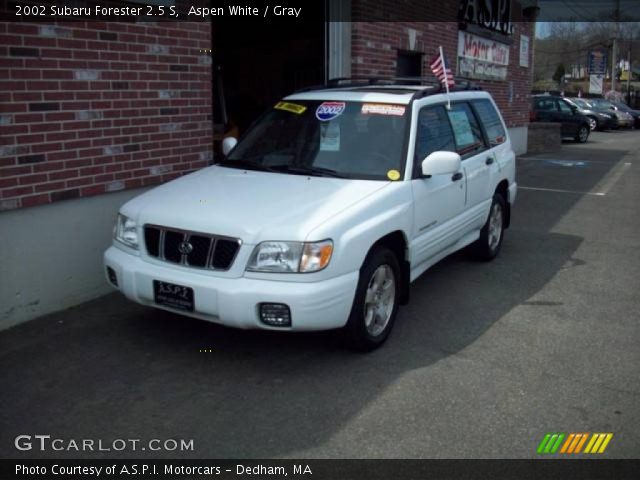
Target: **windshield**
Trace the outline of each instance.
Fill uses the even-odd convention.
[[[579,107],[584,109],[588,109],[592,107],[591,106],[587,101],[577,98],[571,98],[573,99],[568,100],[573,103]]]
[[[228,156],[219,165],[237,168],[246,168],[283,173],[377,180],[398,180],[404,171],[404,151],[405,129],[408,115],[406,105],[381,104],[357,102],[321,101],[292,101],[278,103],[254,124]]]
[[[599,109],[610,109],[615,106],[609,101],[601,99],[594,99],[592,102],[595,107]]]
[[[627,112],[631,111],[631,108],[627,105],[623,103],[619,102],[613,102],[614,105],[619,109],[623,111]]]

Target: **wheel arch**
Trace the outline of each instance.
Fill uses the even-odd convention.
[[[507,179],[503,179],[497,185],[494,193],[502,196],[504,200],[506,208],[505,215],[505,229],[510,226],[511,210],[511,204],[509,198],[509,184]]]
[[[385,235],[374,242],[365,256],[365,262],[373,250],[378,247],[385,247],[392,251],[395,255],[399,263],[401,272],[400,285],[400,292],[399,303],[403,305],[407,304],[409,300],[410,280],[410,264],[407,259],[408,255],[408,243],[405,233],[399,230],[396,230]]]

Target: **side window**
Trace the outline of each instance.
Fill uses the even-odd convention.
[[[452,129],[447,117],[447,113],[444,106],[434,106],[421,109],[418,118],[418,122],[416,136],[415,157],[416,163],[420,162],[427,156],[435,151],[456,151],[456,147]]]
[[[472,102],[474,108],[480,120],[483,125],[491,147],[504,143],[506,140],[506,134],[502,122],[498,113],[491,101],[487,99],[477,100]]]
[[[554,99],[544,98],[546,99],[537,99],[535,102],[535,106],[537,110],[546,111],[555,111],[557,110]]]
[[[486,147],[480,126],[469,104],[465,102],[457,103],[451,105],[451,109],[446,112],[448,116],[453,130],[457,153],[464,158],[486,149]]]
[[[562,113],[565,113],[572,114],[572,111],[568,104],[564,101],[562,100],[558,100],[558,102],[559,108]]]

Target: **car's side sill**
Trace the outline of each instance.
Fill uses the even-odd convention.
[[[431,257],[427,260],[419,265],[411,269],[410,276],[410,282],[414,281],[429,268],[447,256],[463,248],[477,240],[480,235],[480,230],[477,229],[470,232],[454,244]]]

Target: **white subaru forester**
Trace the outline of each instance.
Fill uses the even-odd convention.
[[[218,163],[151,190],[124,204],[118,216],[113,245],[104,253],[107,280],[135,302],[234,327],[291,331],[341,329],[352,346],[366,351],[382,344],[390,333],[400,304],[408,302],[410,283],[440,259],[468,245],[481,259],[490,260],[498,254],[516,195],[515,157],[504,122],[489,93],[468,87],[445,94],[436,86],[388,85],[352,83],[296,93],[283,99],[261,117],[237,143],[229,137],[223,144],[224,156]]]

